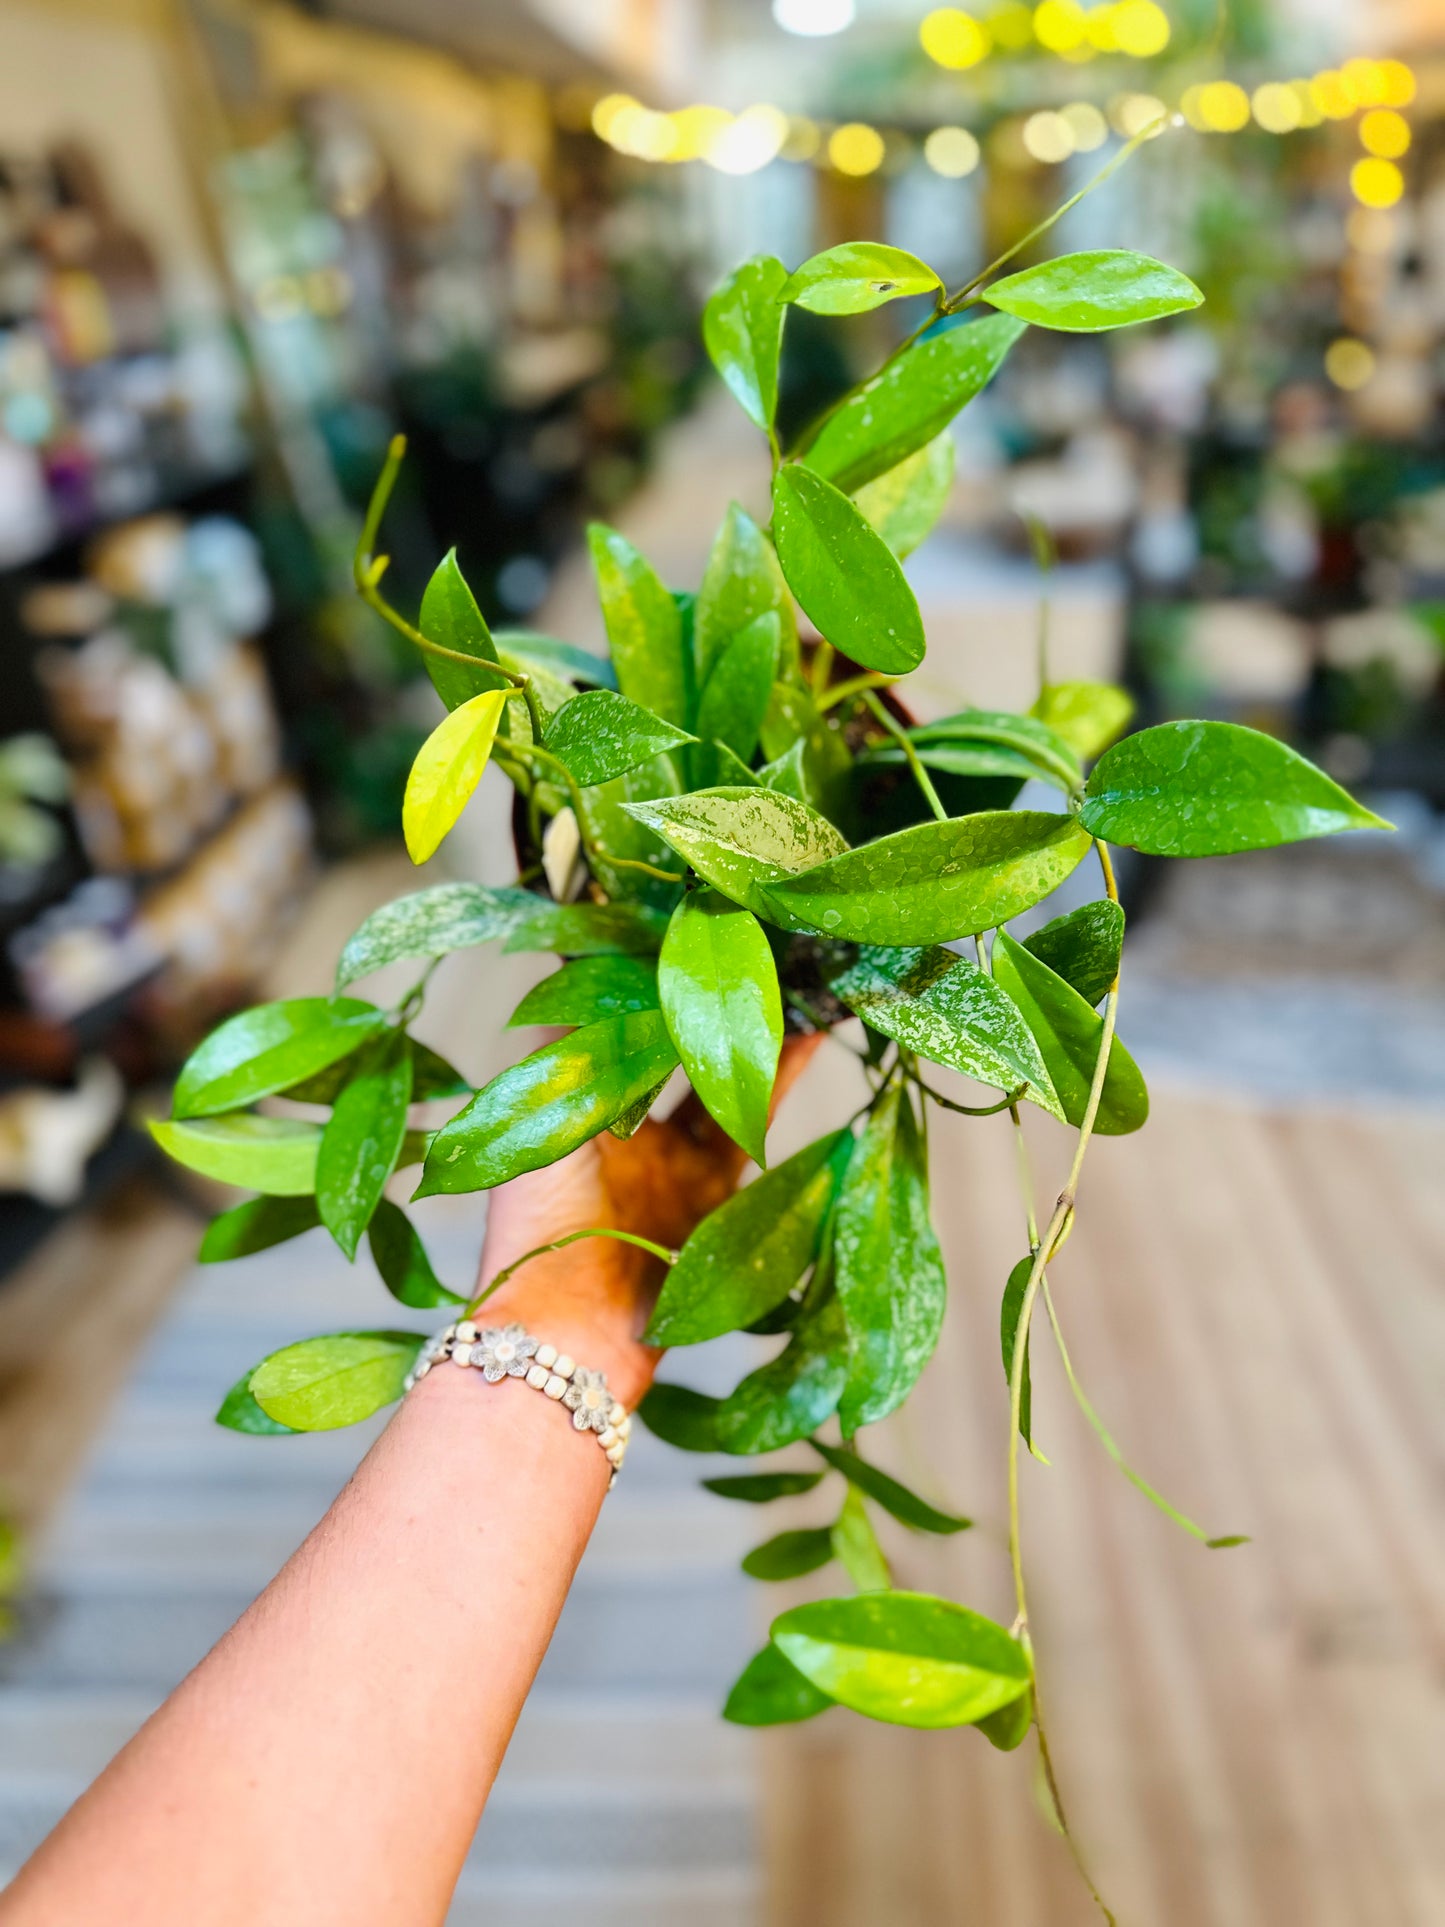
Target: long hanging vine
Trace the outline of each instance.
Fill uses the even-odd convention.
[[[779,1352],[721,1399],[660,1382],[640,1407],[651,1430],[683,1449],[752,1457],[807,1442],[821,1469],[746,1472],[703,1482],[721,1497],[754,1504],[811,1491],[835,1473],[842,1495],[830,1520],[765,1540],[742,1563],[764,1582],[840,1564],[854,1591],[784,1611],[727,1698],[726,1717],[753,1725],[805,1719],[834,1705],[911,1727],[976,1726],[996,1747],[1017,1747],[1033,1729],[1061,1823],[1030,1632],[1018,1506],[1020,1447],[1031,1447],[1030,1337],[1041,1298],[1071,1387],[1106,1449],[1138,1488],[1198,1539],[1206,1536],[1127,1465],[1077,1382],[1050,1291],[1050,1269],[1071,1229],[1090,1136],[1137,1131],[1149,1111],[1144,1079],[1116,1034],[1123,925],[1109,847],[1196,858],[1381,824],[1283,743],[1222,721],[1176,721],[1128,735],[1129,697],[1110,684],[1050,681],[1041,635],[1039,695],[1027,715],[970,708],[920,725],[893,691],[926,651],[920,610],[900,565],[940,516],[952,479],[951,421],[990,380],[1028,326],[1087,333],[1147,322],[1198,306],[1201,292],[1174,268],[1127,250],[1072,253],[1000,278],[997,261],[951,297],[925,262],[892,246],[847,243],[789,269],[768,255],[743,263],[707,302],[703,332],[713,364],[773,454],[771,526],[729,506],[696,594],[669,590],[629,541],[603,525],[589,531],[610,657],[529,633],[490,633],[452,554],[434,573],[414,624],[384,599],[380,527],[403,447],[394,444],[367,516],[355,567],[358,592],[417,647],[448,713],[416,756],[402,826],[417,863],[437,850],[492,760],[515,785],[519,879],[508,888],[456,882],[426,888],[375,911],[343,948],[333,995],[272,1002],[224,1022],[185,1063],[158,1140],[185,1165],[258,1194],[210,1224],[201,1259],[236,1259],[323,1224],[350,1259],[365,1235],[383,1284],[407,1308],[481,1306],[514,1265],[471,1300],[440,1282],[409,1216],[382,1193],[394,1169],[421,1165],[415,1197],[486,1189],[561,1158],[600,1132],[636,1133],[679,1064],[705,1109],[763,1171],[700,1223],[679,1252],[604,1225],[569,1235],[625,1237],[669,1267],[646,1336],[681,1348],[739,1329],[779,1336]],[[906,1399],[937,1343],[946,1299],[943,1257],[929,1217],[928,1106],[985,1117],[1007,1111],[1019,1139],[1028,1250],[1002,1287],[1012,1627],[949,1600],[894,1587],[869,1507],[923,1533],[956,1534],[970,1523],[903,1487],[858,1451],[858,1435]],[[218,1421],[246,1433],[281,1434],[354,1424],[398,1397],[423,1339],[411,1330],[365,1329],[305,1340],[266,1357],[224,1397]],[[566,960],[522,999],[510,1022],[567,1030],[477,1090],[412,1031],[438,958],[493,941]],[[790,307],[836,316],[931,293],[928,320],[787,450],[775,426],[781,336]],[[854,1116],[781,1164],[766,1164],[767,1112],[784,1036],[827,1029],[862,1019],[864,1100]],[[1040,1229],[1019,1124],[1026,1103],[1078,1133],[1068,1179]],[[1018,940],[1007,928],[1093,855],[1105,893]],[[427,972],[392,1011],[350,993],[359,980],[403,957]],[[967,1106],[935,1090],[935,1065],[998,1091],[996,1101]],[[411,1104],[449,1097],[461,1105],[438,1131],[409,1129]],[[1055,810],[1013,807],[1028,781],[1058,792]],[[317,1109],[313,1119],[255,1108],[275,1094]],[[800,639],[795,603],[818,637]]]

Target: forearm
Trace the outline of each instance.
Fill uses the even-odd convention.
[[[404,1404],[330,1511],[265,1593],[103,1774],[0,1902],[0,1920],[56,1926],[136,1915],[152,1927],[218,1927],[297,1918],[319,1927],[442,1921],[466,1849],[606,1491],[609,1467],[594,1438],[574,1431],[560,1408],[514,1380],[487,1385],[478,1372],[435,1369]],[[585,1363],[607,1370],[614,1392],[631,1406],[650,1377],[650,1356],[632,1337],[636,1318],[607,1253],[586,1245],[530,1268],[485,1315],[517,1317]]]

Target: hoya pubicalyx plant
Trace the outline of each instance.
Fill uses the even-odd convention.
[[[383,600],[377,536],[399,449],[383,473],[357,556],[358,587],[419,649],[448,712],[415,759],[402,826],[418,863],[438,849],[491,761],[514,785],[519,876],[509,888],[452,881],[407,895],[370,915],[342,951],[334,995],[267,1004],[226,1021],[185,1064],[160,1141],[182,1163],[257,1194],[210,1225],[201,1257],[236,1258],[323,1224],[350,1259],[365,1237],[384,1285],[409,1310],[462,1306],[465,1295],[439,1281],[410,1217],[383,1193],[398,1167],[420,1167],[415,1196],[483,1190],[564,1157],[599,1132],[633,1133],[680,1065],[702,1105],[761,1172],[699,1225],[668,1265],[648,1336],[677,1351],[738,1329],[775,1336],[776,1354],[722,1398],[659,1383],[641,1407],[652,1430],[682,1449],[755,1458],[807,1447],[815,1469],[745,1470],[704,1482],[721,1498],[750,1505],[810,1494],[817,1523],[767,1537],[742,1563],[763,1582],[839,1567],[839,1595],[786,1610],[727,1698],[727,1717],[752,1725],[804,1719],[834,1705],[911,1727],[977,1726],[997,1747],[1017,1747],[1038,1718],[1018,1534],[1018,1442],[1030,1442],[1029,1329],[1055,1253],[1069,1228],[1089,1136],[1137,1131],[1149,1112],[1143,1076],[1115,1033],[1123,930],[1109,846],[1180,858],[1250,850],[1378,822],[1325,775],[1273,738],[1220,721],[1178,721],[1125,736],[1131,704],[1117,687],[1045,679],[1028,714],[972,708],[920,723],[897,684],[925,658],[925,629],[901,560],[927,536],[950,490],[953,419],[989,382],[1029,326],[1092,333],[1192,309],[1201,294],[1172,267],[1127,251],[1067,255],[948,295],[929,266],[896,248],[850,243],[792,271],[766,255],[745,262],[708,301],[703,327],[711,360],[773,455],[769,517],[727,507],[696,590],[669,588],[627,538],[601,525],[588,534],[610,652],[606,659],[535,633],[490,633],[452,554],[437,567],[413,624]],[[905,1401],[936,1346],[947,1298],[944,1259],[930,1217],[928,1118],[932,1105],[983,1116],[1035,1107],[1077,1138],[1068,1183],[1044,1222],[1021,1200],[1018,1262],[999,1291],[1016,1617],[1008,1628],[961,1603],[895,1587],[873,1526],[877,1508],[915,1533],[956,1534],[970,1521],[905,1489],[859,1449],[859,1435]],[[358,1422],[397,1397],[422,1340],[410,1327],[353,1330],[291,1345],[260,1362],[224,1399],[220,1422],[256,1434],[314,1430]],[[566,1030],[476,1091],[413,1032],[437,958],[495,942],[560,958],[512,1019]],[[788,449],[775,428],[780,345],[791,308],[850,315],[919,292],[934,296],[927,322]],[[837,1028],[859,1059],[857,1110],[786,1161],[768,1161],[768,1107],[785,1035]],[[1098,867],[1101,895],[1021,937],[1011,928],[1087,861]],[[396,959],[417,959],[422,978],[397,1008],[381,1009],[355,987]],[[453,1097],[456,1113],[434,1133],[410,1128],[413,1103]],[[972,1107],[935,1091],[940,1066],[985,1087]],[[304,1102],[315,1118],[257,1108],[274,1095]]]

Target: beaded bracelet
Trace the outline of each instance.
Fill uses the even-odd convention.
[[[574,1429],[595,1434],[612,1468],[609,1491],[624,1461],[632,1421],[624,1406],[612,1397],[605,1374],[582,1366],[550,1344],[537,1341],[518,1323],[480,1329],[469,1319],[449,1325],[426,1341],[404,1383],[408,1392],[437,1364],[447,1359],[457,1366],[478,1368],[486,1382],[517,1378],[570,1410]]]

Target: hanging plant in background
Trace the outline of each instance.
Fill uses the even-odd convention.
[[[726,1716],[753,1725],[803,1719],[837,1703],[877,1719],[925,1728],[972,1724],[1005,1749],[1035,1730],[1054,1802],[1018,1540],[1018,1462],[1031,1433],[1029,1334],[1040,1297],[1083,1411],[1120,1458],[1072,1375],[1047,1270],[1069,1232],[1089,1137],[1137,1131],[1149,1111],[1144,1079],[1116,1034],[1123,927],[1109,845],[1165,856],[1203,857],[1380,824],[1290,748],[1242,726],[1187,720],[1126,735],[1129,699],[1114,686],[1044,681],[1028,715],[974,709],[915,725],[891,687],[925,657],[920,611],[900,564],[941,514],[952,474],[951,420],[990,380],[1028,325],[1092,333],[1193,309],[1200,291],[1169,266],[1123,250],[1068,255],[999,279],[994,266],[952,297],[923,261],[888,246],[849,243],[789,271],[766,255],[743,264],[707,303],[708,354],[773,453],[771,527],[729,507],[696,594],[670,591],[627,539],[603,526],[589,532],[610,659],[530,634],[490,634],[452,555],[436,569],[414,626],[383,601],[378,530],[401,450],[395,445],[368,515],[356,566],[360,592],[418,646],[449,712],[415,759],[402,824],[416,862],[439,847],[492,759],[516,785],[521,875],[506,889],[454,881],[378,909],[344,946],[334,995],[275,1002],[230,1019],[185,1064],[159,1141],[181,1163],[259,1194],[209,1226],[202,1259],[239,1258],[323,1223],[350,1259],[364,1236],[389,1291],[410,1309],[466,1303],[438,1280],[412,1222],[382,1191],[394,1169],[420,1164],[419,1196],[486,1189],[563,1157],[599,1132],[633,1133],[680,1064],[700,1101],[763,1173],[700,1223],[669,1267],[647,1337],[680,1348],[741,1328],[780,1335],[779,1353],[722,1399],[659,1383],[640,1408],[651,1429],[680,1448],[749,1457],[807,1443],[819,1469],[745,1472],[705,1482],[720,1496],[756,1505],[837,1479],[831,1516],[764,1541],[743,1563],[759,1580],[785,1580],[838,1562],[856,1590],[784,1612],[728,1697]],[[967,1528],[873,1466],[854,1440],[905,1401],[936,1345],[946,1304],[943,1257],[929,1217],[928,1107],[967,1110],[933,1090],[931,1066],[945,1066],[999,1092],[975,1116],[1038,1107],[1077,1136],[1068,1180],[1043,1226],[1023,1198],[1019,1263],[1000,1287],[1015,1623],[1006,1629],[957,1602],[893,1588],[869,1506],[927,1534]],[[493,941],[564,958],[511,1019],[568,1030],[476,1091],[412,1032],[427,978],[392,1012],[351,994],[353,985],[395,959],[425,961]],[[313,1338],[264,1359],[224,1399],[219,1422],[253,1434],[316,1430],[360,1421],[400,1395],[422,1337],[382,1328]],[[846,315],[921,292],[936,298],[927,323],[786,452],[774,431],[780,341],[790,306]],[[857,1114],[781,1164],[766,1163],[767,1109],[785,1033],[828,1029],[859,1017],[867,1098]],[[1008,929],[1087,860],[1098,863],[1105,895],[1019,940]],[[446,1096],[466,1100],[440,1131],[409,1129],[409,1105]],[[255,1110],[272,1094],[328,1108],[324,1124]],[[1012,808],[1026,781],[1052,786],[1055,808]],[[1124,1468],[1186,1531],[1206,1535]],[[800,644],[797,608],[822,640]]]

